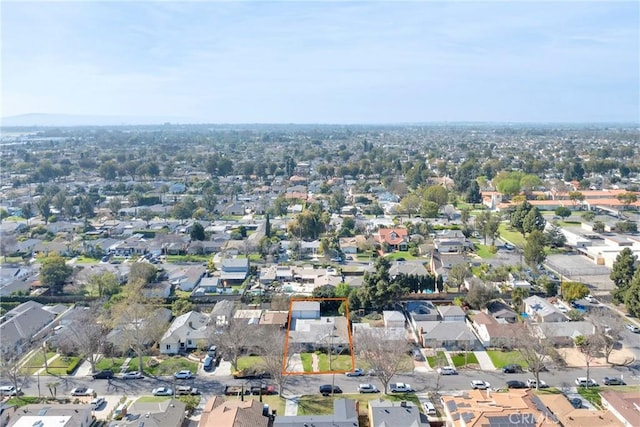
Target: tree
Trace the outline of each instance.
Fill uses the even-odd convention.
[[[553,347],[550,341],[538,339],[528,330],[526,325],[523,325],[521,331],[515,339],[514,346],[521,357],[535,377],[536,381],[536,389],[539,389],[540,381],[540,372],[544,370],[546,362],[552,355],[553,351]]]
[[[605,361],[609,364],[609,357],[617,344],[621,338],[621,333],[625,329],[620,317],[614,314],[611,310],[602,308],[597,308],[590,310],[589,315],[591,321],[596,329],[596,334],[601,337],[602,349],[605,356]]]
[[[252,328],[248,327],[246,322],[234,318],[229,320],[228,325],[218,325],[213,329],[209,340],[216,345],[223,358],[231,363],[233,372],[238,370],[238,360],[245,350],[251,346],[256,346],[259,342],[256,332],[259,328]]]
[[[634,276],[636,269],[637,258],[633,253],[630,248],[624,248],[617,256],[612,266],[610,278],[614,283],[615,287],[612,291],[613,301],[616,303],[624,303],[624,297]]]
[[[38,211],[47,225],[49,217],[51,214],[51,198],[48,196],[41,196],[36,202],[36,206]]]
[[[545,239],[549,246],[553,248],[563,247],[566,243],[566,237],[561,231],[558,227],[552,226],[548,227],[544,234]]]
[[[172,302],[171,308],[173,316],[176,317],[194,310],[197,306],[187,299],[183,298],[178,298]]]
[[[134,352],[138,358],[138,372],[144,372],[143,357],[147,348],[159,340],[167,327],[167,323],[160,317],[160,313],[153,300],[147,299],[142,292],[145,283],[142,279],[126,284],[123,290],[123,298],[112,305],[110,316],[112,328],[117,328],[120,332],[119,344],[122,351],[126,353],[130,350]],[[135,265],[143,263],[135,263]]]
[[[396,341],[389,339],[385,336],[386,332],[383,328],[360,329],[355,337],[355,350],[360,358],[374,371],[381,384],[385,394],[388,392],[388,385],[393,377],[397,373],[411,369],[412,367],[407,366],[405,355],[408,348],[408,344],[406,340]]]
[[[132,263],[130,269],[128,277],[128,284],[142,282],[145,287],[147,284],[155,282],[157,274],[157,270],[155,266],[149,263],[145,262],[135,262],[137,263]]]
[[[533,208],[526,200],[516,207],[516,209],[510,214],[510,220],[512,227],[520,232],[524,237],[526,230],[524,224],[525,218],[529,212]]]
[[[530,233],[536,230],[540,231],[544,230],[546,221],[544,219],[537,208],[534,207],[528,211],[523,220],[522,226],[525,232]]]
[[[406,213],[410,217],[418,213],[420,209],[421,203],[421,198],[415,193],[410,193],[404,196],[400,202],[400,207],[401,211]]]
[[[628,192],[621,193],[616,196],[616,197],[625,207],[625,209],[629,209],[629,206],[634,203],[637,202],[638,198],[637,199],[637,194],[633,192],[627,191]]]
[[[54,293],[61,293],[65,282],[73,274],[73,268],[67,265],[65,259],[56,253],[51,253],[42,260],[40,271],[40,280],[42,284],[50,289]]]
[[[579,202],[580,202],[584,201],[585,197],[583,193],[579,191],[571,191],[569,192],[568,193],[568,197],[573,203],[575,205]]]
[[[564,206],[560,206],[556,208],[554,212],[556,216],[558,216],[562,218],[567,218],[572,215],[570,214],[572,213],[570,209]]]
[[[377,259],[374,272],[365,272],[363,280],[363,284],[358,291],[358,296],[363,304],[371,307],[377,310],[380,310],[390,306],[403,294],[401,287],[396,283],[392,283],[389,275],[390,263],[388,259],[382,257]]]
[[[575,346],[579,349],[583,356],[585,361],[586,367],[586,372],[587,382],[586,387],[589,387],[590,371],[590,367],[591,363],[597,356],[602,347],[601,339],[596,335],[592,335],[588,337],[582,336],[584,335],[580,335],[575,337],[574,342]]]
[[[299,354],[300,350],[295,343],[289,343],[289,348],[286,348],[286,334],[284,330],[277,328],[266,327],[268,328],[261,328],[260,333],[259,340],[263,364],[266,372],[270,374],[270,378],[278,385],[279,396],[283,395],[284,389],[291,376],[286,374],[294,370],[294,355]]]
[[[83,355],[89,362],[91,366],[92,372],[96,372],[96,364],[100,356],[104,351],[108,329],[106,325],[101,319],[103,311],[99,304],[95,303],[90,306],[85,308],[77,307],[70,323],[64,330],[63,339],[68,343],[75,353]]]
[[[265,225],[265,236],[269,238],[271,238],[271,231],[270,214],[268,213],[266,214]]]
[[[448,191],[444,186],[440,185],[435,185],[427,187],[423,192],[422,197],[423,199],[431,201],[437,204],[439,208],[443,207],[448,201]]]
[[[466,201],[469,203],[473,204],[477,204],[482,202],[482,194],[481,194],[479,185],[477,181],[472,181],[466,193]]]
[[[472,273],[467,263],[460,263],[453,266],[450,271],[448,276],[448,280],[450,284],[457,287],[459,293],[464,283],[465,279],[472,276]]]
[[[524,300],[529,296],[529,291],[525,288],[521,287],[517,287],[511,290],[511,299],[513,308],[518,312],[523,312],[523,304]]]
[[[526,237],[523,253],[525,262],[532,268],[537,270],[538,266],[547,258],[544,250],[545,240],[544,234],[538,230],[534,230]]]
[[[27,369],[25,369],[20,356],[15,351],[11,350],[9,351],[4,351],[0,352],[0,376],[10,382],[16,390],[22,388],[30,374]]]
[[[563,300],[570,302],[583,298],[588,295],[590,292],[588,287],[582,283],[578,282],[563,282],[561,286],[561,291]]]
[[[113,295],[119,292],[120,288],[120,281],[114,273],[106,271],[99,274],[94,274],[89,277],[86,288],[89,295],[96,295],[101,298],[106,295]]]
[[[640,270],[637,270],[625,294],[624,293],[623,301],[627,310],[632,316],[636,317],[640,317]]]
[[[471,287],[465,298],[465,300],[470,307],[477,310],[481,310],[486,308],[487,304],[497,296],[497,292],[495,288],[488,286],[483,283],[474,283]]]
[[[206,238],[205,232],[204,228],[200,222],[194,222],[190,232],[190,237],[192,241],[204,241]]]
[[[117,215],[122,206],[122,201],[120,197],[115,197],[111,199],[110,199],[108,203],[108,205],[109,209],[114,216]]]

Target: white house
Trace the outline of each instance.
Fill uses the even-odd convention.
[[[564,322],[569,319],[556,307],[545,299],[534,295],[525,299],[524,301],[525,309],[525,313],[533,320],[539,322]]]
[[[176,354],[188,350],[197,348],[199,341],[208,339],[208,333],[207,328],[209,321],[209,316],[195,311],[191,311],[180,316],[176,317],[169,327],[160,341],[160,352],[164,354]]]
[[[466,318],[466,314],[462,308],[456,305],[451,305],[445,306],[441,305],[436,307],[443,321],[446,322],[464,322]]]
[[[292,310],[291,319],[316,319],[320,318],[320,301],[294,301],[292,305]]]
[[[404,328],[405,324],[405,317],[401,312],[397,311],[383,311],[383,316],[385,328]]]

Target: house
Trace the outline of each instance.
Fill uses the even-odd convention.
[[[249,258],[226,258],[222,261],[220,278],[225,286],[229,286],[242,284],[249,274]]]
[[[432,348],[445,348],[448,350],[469,350],[481,347],[478,339],[465,322],[422,321],[416,322],[418,337],[422,346]]]
[[[258,323],[262,326],[275,326],[281,328],[285,328],[288,322],[289,315],[288,311],[272,311],[268,310],[263,312]]]
[[[235,312],[234,316],[235,322],[245,323],[249,325],[258,325],[260,321],[262,314],[262,309],[240,309]]]
[[[564,322],[569,319],[556,307],[548,301],[538,296],[534,295],[524,299],[525,312],[533,321],[540,322]]]
[[[350,341],[349,326],[346,317],[337,316],[335,317],[321,317],[316,319],[302,318],[292,319],[289,332],[289,343],[312,350],[331,348],[336,352],[341,352],[350,347]]]
[[[352,323],[352,336],[354,345],[357,349],[358,341],[362,336],[373,336],[376,340],[394,342],[405,344],[407,340],[407,331],[404,326],[402,327],[372,327],[370,323]]]
[[[424,267],[423,262],[419,261],[396,261],[391,264],[389,271],[389,274],[392,279],[400,275],[421,277],[428,276],[429,274],[428,270]]]
[[[517,313],[507,304],[502,301],[498,300],[494,300],[489,302],[484,310],[488,314],[494,318],[499,320],[502,319],[510,323],[515,323],[517,320]]]
[[[0,342],[0,352],[3,354],[21,354],[25,352],[35,335],[44,328],[56,318],[56,314],[49,311],[45,310],[43,305],[32,300],[21,304],[8,312],[0,318],[0,337],[2,338]]]
[[[630,427],[637,426],[637,423],[640,418],[640,392],[623,392],[611,390],[607,390],[600,393],[602,405],[606,408],[626,427]],[[611,425],[609,424],[599,424],[602,425]]]
[[[404,316],[401,312],[397,311],[383,311],[383,316],[384,324],[385,328],[404,328],[406,320]]]
[[[448,275],[451,268],[456,265],[466,263],[466,258],[464,254],[460,253],[439,253],[435,251],[432,254],[430,262],[430,270],[438,277],[442,276],[444,282],[448,282]]]
[[[215,396],[208,400],[203,409],[198,425],[200,427],[270,427],[270,417],[263,404],[256,400],[252,399],[244,400],[234,399],[226,400],[220,396]]]
[[[496,393],[488,391],[472,390],[454,395],[443,395],[441,399],[446,419],[446,425],[452,427],[477,426],[510,426],[545,427],[558,426],[557,421],[531,390],[511,389],[504,393]]]
[[[439,320],[439,313],[436,308],[431,302],[427,301],[409,301],[405,303],[405,309],[409,317],[410,322],[415,330],[417,330],[416,322],[423,321],[435,321]]]
[[[195,311],[191,311],[175,318],[161,339],[159,349],[162,354],[176,354],[197,348],[198,343],[208,338],[208,326],[210,318],[205,314]]]
[[[133,320],[129,323],[122,323],[113,328],[106,337],[106,342],[114,349],[122,349],[122,344],[126,342],[130,336],[135,335],[137,330],[143,330],[154,329],[158,325],[168,324],[172,316],[171,310],[167,308],[157,308],[152,317],[148,320],[149,324],[141,322],[135,325],[135,320]],[[151,346],[155,342],[151,339],[145,337],[142,344],[146,347]]]
[[[70,404],[56,403],[55,405],[47,404],[30,404],[20,407],[20,409],[9,415],[9,419],[8,424],[2,424],[2,426],[13,427],[32,426],[36,427],[40,426],[44,427],[49,426],[72,427],[87,427],[91,426],[93,422],[92,415],[92,407],[88,404]]]
[[[116,421],[111,421],[109,427],[180,427],[184,424],[186,404],[176,399],[171,398],[165,400],[145,402],[140,399],[132,403],[127,409],[127,413],[122,420]]]
[[[149,283],[145,285],[142,289],[143,295],[147,298],[160,298],[164,299],[168,298],[171,294],[172,284],[166,281],[165,281],[163,282],[153,283]]]
[[[219,277],[213,276],[215,277],[202,277],[197,287],[193,291],[192,295],[196,296],[200,295],[218,293],[216,292],[224,291]]]
[[[358,414],[358,402],[350,399],[335,399],[333,402],[334,409],[332,414],[322,415],[307,415],[285,416],[276,416],[272,427],[300,427],[304,426],[325,427],[356,427],[359,425]]]
[[[206,273],[206,268],[202,265],[194,265],[177,269],[169,275],[169,280],[171,284],[177,286],[180,290],[187,291],[193,290],[200,282],[202,278]]]
[[[535,336],[552,344],[559,347],[573,346],[575,338],[581,335],[587,337],[594,335],[596,332],[596,328],[591,322],[585,321],[577,321],[573,322],[548,322],[532,325],[532,330]]]
[[[437,309],[443,322],[464,322],[466,319],[466,314],[462,308],[456,305],[438,305]]]
[[[345,254],[357,254],[358,250],[358,244],[359,240],[358,237],[340,237],[339,240],[339,244],[341,251]],[[365,237],[359,236],[363,239]]]
[[[429,427],[430,425],[427,418],[414,403],[405,401],[397,402],[380,399],[374,399],[369,401],[368,415],[369,425],[373,427],[404,426],[417,427]]]
[[[552,395],[542,395],[541,393],[538,397],[557,421],[561,425],[566,426],[595,427],[607,426],[608,427],[621,427],[626,425],[617,418],[613,411],[596,409],[594,410],[586,410],[582,408],[575,409],[568,399],[559,399]],[[628,426],[637,426],[637,422],[640,418],[640,413],[636,410],[636,412],[633,424],[629,423]],[[602,398],[603,405],[606,400]],[[602,391],[601,395],[607,393]]]
[[[291,316],[292,320],[299,319],[320,319],[320,301],[293,301],[291,307]]]
[[[472,325],[482,345],[486,347],[503,348],[513,348],[519,337],[523,336],[525,331],[523,324],[509,323],[503,319],[499,320],[483,312],[478,312],[473,317]]]
[[[383,246],[385,244],[392,250],[406,251],[408,247],[408,230],[405,228],[379,228],[377,232],[374,236],[375,241]]]
[[[441,233],[436,236],[433,241],[435,250],[440,253],[457,253],[465,251],[466,242],[466,238],[463,233],[459,230],[445,230]]]

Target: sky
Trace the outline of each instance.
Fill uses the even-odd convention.
[[[491,2],[431,1],[304,1],[300,2],[182,1],[79,1],[75,2],[7,0],[0,3],[1,45],[1,113],[3,117],[34,113],[140,117],[170,117],[185,122],[234,123],[351,123],[374,124],[430,122],[640,122],[640,3],[635,1],[495,1]]]

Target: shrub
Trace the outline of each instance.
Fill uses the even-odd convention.
[[[66,371],[67,375],[72,375],[82,360],[83,359],[79,358],[71,361],[71,362],[67,368]]]

